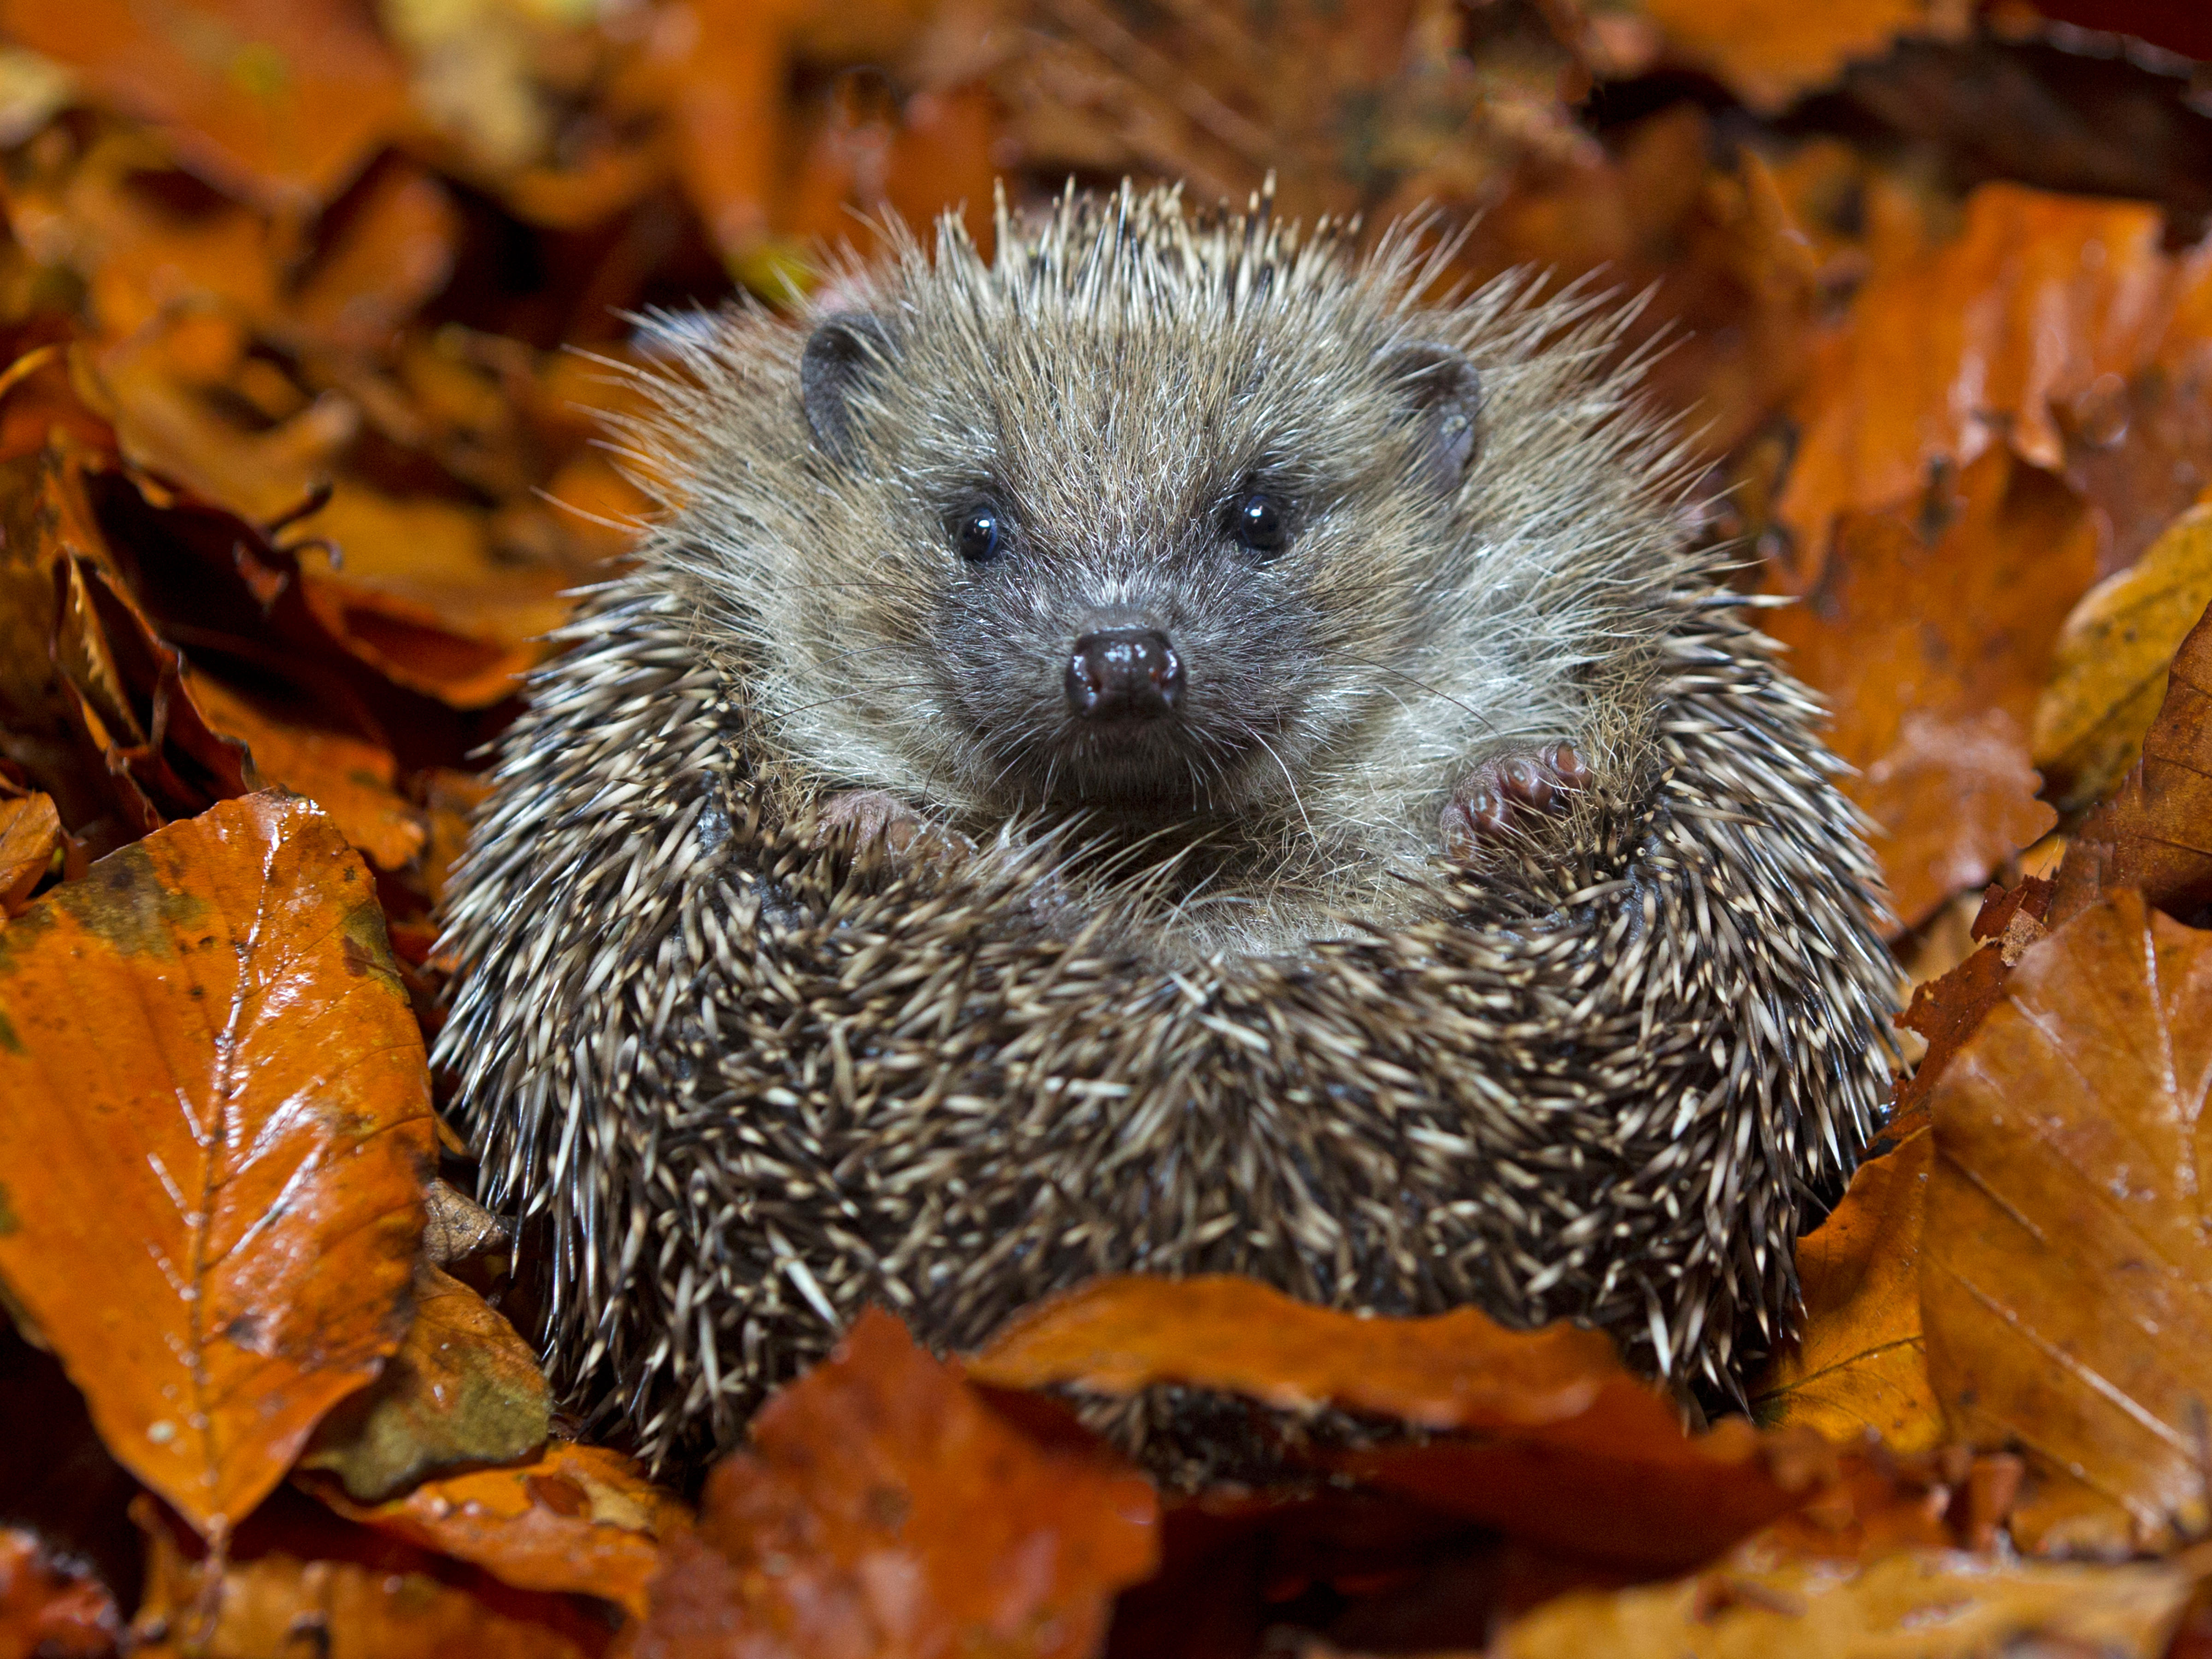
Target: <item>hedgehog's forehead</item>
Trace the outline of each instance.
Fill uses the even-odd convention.
[[[1197,472],[1248,465],[1267,454],[1308,465],[1325,465],[1326,456],[1310,452],[1352,437],[1358,410],[1372,394],[1362,368],[1390,331],[1388,318],[1347,305],[1323,319],[1291,303],[1224,304],[1218,296],[1195,296],[1183,307],[1038,306],[1004,295],[998,305],[922,309],[907,339],[906,382],[936,409],[935,428],[955,443],[988,450],[994,471],[1052,475],[1087,459],[1111,463],[1175,489]]]

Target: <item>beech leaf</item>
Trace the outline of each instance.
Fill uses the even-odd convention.
[[[240,1519],[275,1485],[325,1410],[371,1378],[403,1336],[433,1137],[422,1042],[391,959],[368,873],[326,817],[295,798],[263,793],[225,803],[107,857],[0,930],[0,1276],[64,1362],[116,1458],[210,1535]]]
[[[2203,1110],[2212,1080],[2212,939],[2148,910],[2141,894],[2123,890],[2106,898],[2028,951],[2007,982],[2002,998],[1948,1066],[1931,1100],[1936,1158],[1929,1198],[1921,1292],[1930,1375],[1949,1427],[1977,1445],[2019,1445],[2124,1507],[2143,1541],[2198,1534],[2206,1525],[2205,1402],[2212,1398],[2212,1248],[2207,1232],[2212,1133]]]

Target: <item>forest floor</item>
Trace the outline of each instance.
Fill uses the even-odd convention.
[[[2187,0],[0,0],[0,1655],[2212,1655],[2212,16]],[[561,1416],[529,1343],[515,1241],[458,1197],[472,1178],[423,1054],[443,1015],[434,913],[496,737],[575,588],[623,556],[646,500],[597,444],[637,311],[803,294],[831,246],[956,210],[987,243],[994,180],[1019,204],[1130,175],[1242,202],[1270,175],[1286,215],[1437,216],[1470,282],[1528,264],[1649,298],[1626,348],[1668,332],[1650,395],[1700,431],[1712,501],[1697,533],[1736,545],[1795,672],[1821,693],[1888,881],[1907,1061],[1889,1124],[1837,1209],[1798,1244],[1804,1327],[1749,1385],[1750,1413],[1694,1427],[1588,1330],[1353,1319],[1238,1281],[1107,1280],[1028,1312],[981,1354],[933,1358],[883,1312],[773,1401],[701,1489],[674,1490]],[[1283,1433],[1278,1481],[1164,1492],[1073,1427],[1054,1401],[1170,1382],[1243,1398]],[[1359,1450],[1282,1428],[1326,1407],[1383,1431]]]

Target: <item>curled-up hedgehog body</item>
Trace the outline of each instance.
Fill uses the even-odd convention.
[[[1790,1318],[1800,1217],[1849,1172],[1883,1088],[1890,984],[1870,859],[1811,729],[1816,712],[1681,528],[1681,452],[1638,408],[1606,312],[1510,277],[1443,307],[1422,302],[1437,272],[1407,239],[1362,257],[1346,237],[1124,191],[1000,223],[988,263],[953,222],[849,279],[799,327],[745,311],[665,336],[669,363],[627,440],[666,505],[630,571],[593,593],[534,684],[449,902],[460,990],[441,1042],[494,1200],[545,1216],[553,1239],[549,1350],[557,1376],[660,1455],[732,1437],[766,1390],[821,1355],[865,1305],[886,1304],[940,1349],[975,1346],[1024,1303],[1100,1273],[1242,1272],[1321,1304],[1405,1315],[1474,1304],[1516,1325],[1572,1316],[1610,1329],[1649,1370],[1725,1389]]]

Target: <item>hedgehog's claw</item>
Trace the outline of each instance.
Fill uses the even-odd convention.
[[[1555,814],[1566,809],[1571,795],[1587,786],[1588,765],[1572,744],[1563,741],[1528,754],[1512,756],[1478,767],[1463,780],[1442,812],[1439,828],[1445,855],[1465,864],[1479,860],[1486,846],[1520,830],[1530,816]]]
[[[820,821],[826,830],[848,832],[853,837],[855,854],[865,854],[873,847],[894,860],[918,866],[944,865],[960,861],[975,854],[976,845],[965,836],[927,821],[896,796],[881,790],[852,790],[829,796],[823,804]]]

